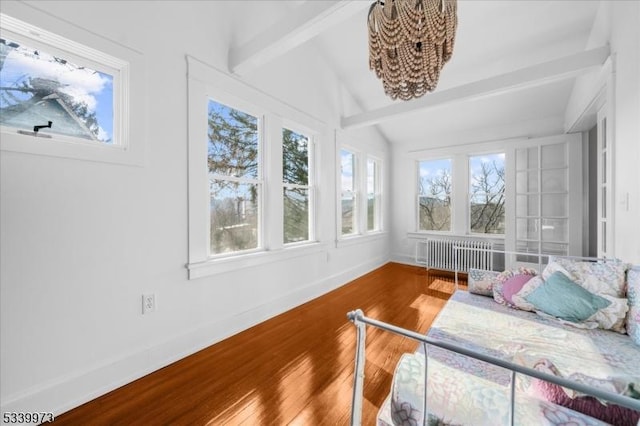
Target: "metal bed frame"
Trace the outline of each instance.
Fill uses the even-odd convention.
[[[486,355],[449,343],[432,339],[427,336],[364,316],[362,310],[355,310],[347,314],[348,319],[356,326],[357,334],[354,380],[352,400],[351,426],[360,426],[362,421],[362,413],[364,382],[364,369],[366,356],[365,352],[366,330],[367,325],[386,331],[409,338],[422,344],[425,358],[425,374],[424,378],[425,388],[423,404],[423,411],[424,415],[423,424],[427,425],[428,417],[427,388],[428,356],[428,345],[434,346],[473,358],[507,369],[511,371],[509,425],[514,426],[515,406],[515,381],[517,373],[543,380],[628,408],[640,411],[640,401],[631,398],[594,388],[560,377],[548,374],[494,357]]]
[[[364,382],[364,370],[366,358],[366,327],[371,326],[395,334],[409,338],[422,344],[425,361],[423,414],[423,425],[427,425],[428,419],[427,384],[428,362],[428,345],[434,346],[504,368],[511,371],[509,425],[514,426],[515,410],[515,389],[516,375],[521,374],[546,381],[624,407],[640,411],[640,401],[632,398],[595,388],[557,376],[551,375],[498,358],[480,353],[443,341],[439,341],[422,334],[370,318],[366,317],[361,309],[347,313],[348,319],[356,326],[357,335],[351,417],[350,425],[355,426],[361,426],[362,417]],[[513,255],[538,256],[540,268],[544,257],[549,257],[554,255],[500,251],[493,249],[489,251]],[[612,259],[601,259],[573,256],[557,256],[564,258],[582,259],[590,261],[604,261]],[[458,285],[458,270],[455,270],[455,285],[457,291]],[[464,247],[457,248],[465,251]]]

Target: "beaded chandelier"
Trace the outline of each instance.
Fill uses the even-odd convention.
[[[455,34],[457,26],[457,0],[388,0],[384,2],[377,0],[370,7],[368,17],[369,47],[369,66],[382,81],[385,93],[393,99],[408,100],[419,97],[435,89],[443,66],[452,56]]]

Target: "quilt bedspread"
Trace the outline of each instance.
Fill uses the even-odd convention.
[[[640,377],[640,348],[626,335],[599,329],[574,329],[549,318],[499,305],[490,298],[457,290],[433,323],[428,333],[431,338],[456,344],[475,351],[510,361],[528,367],[543,359],[551,360],[565,378],[575,373],[606,381]],[[452,424],[494,425],[508,423],[511,371],[435,347],[428,347],[428,394],[429,413],[437,420]],[[406,354],[398,366],[390,398],[380,413],[379,424],[414,424],[413,418],[421,425],[424,388],[424,375],[415,373],[424,370],[424,356],[421,347],[416,354]],[[598,425],[602,422],[531,396],[529,378],[517,374],[516,385],[516,424],[581,425]]]

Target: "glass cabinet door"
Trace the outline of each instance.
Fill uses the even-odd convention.
[[[515,248],[517,252],[536,254],[540,253],[558,255],[569,255],[569,164],[567,152],[567,143],[559,143],[519,149],[516,150],[516,201],[515,205],[516,221],[516,229]],[[538,263],[538,257],[532,256],[518,256],[517,261],[522,262]]]

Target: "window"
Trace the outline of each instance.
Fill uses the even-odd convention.
[[[212,255],[259,248],[260,238],[260,202],[262,185],[259,166],[259,154],[258,117],[210,100],[208,104],[208,160],[210,195],[210,250]]]
[[[145,72],[141,54],[77,28],[72,28],[53,17],[47,17],[47,25],[60,29],[67,38],[0,13],[0,25],[2,32],[0,43],[0,128],[2,134],[1,148],[5,150],[62,157],[129,164],[142,164],[144,145],[144,77]],[[73,40],[83,40],[86,45]]]
[[[367,231],[376,231],[381,229],[381,193],[380,170],[380,163],[378,159],[369,158],[367,161]]]
[[[452,163],[451,159],[441,159],[443,160],[418,161],[418,231],[450,231],[452,215],[451,208],[452,180]]]
[[[283,216],[284,244],[306,241],[311,240],[311,198],[312,194],[310,184],[310,138],[304,134],[295,132],[283,127],[282,138],[283,164]]]
[[[321,229],[323,218],[315,212],[316,201],[314,187],[314,149],[328,132],[325,125],[232,77],[188,55],[188,118],[189,122],[188,145],[189,256],[187,267],[190,279],[221,273],[321,251],[325,248],[317,238],[316,226]]]
[[[64,56],[53,55],[44,49],[21,43],[8,38],[0,38],[0,79],[2,83],[0,90],[0,125],[33,132],[34,125],[46,124],[50,120],[53,124],[50,129],[44,129],[43,133],[51,133],[91,141],[110,144],[114,142],[113,137],[114,116],[113,111],[113,91],[114,75],[75,63]]]
[[[357,226],[358,204],[357,190],[356,157],[354,153],[343,148],[340,152],[341,178],[341,235],[355,235],[358,231]]]
[[[469,192],[469,229],[471,233],[490,234],[504,234],[505,230],[505,157],[504,153],[475,156],[469,157],[469,173],[470,177]]]

